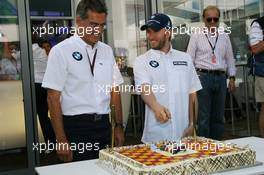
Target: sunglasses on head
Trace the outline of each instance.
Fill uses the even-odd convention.
[[[219,20],[219,18],[215,17],[211,18],[213,17],[208,17],[210,18],[206,18],[207,23],[208,22],[212,22],[212,19],[214,22],[218,22]]]

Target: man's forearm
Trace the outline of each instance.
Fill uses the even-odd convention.
[[[190,125],[194,125],[197,124],[193,122],[196,122],[197,119],[196,119],[198,108],[198,102],[197,98],[196,93],[193,93],[189,95],[189,127]]]
[[[165,123],[166,122],[171,118],[171,114],[169,110],[169,109],[162,105],[158,103],[154,94],[152,91],[151,86],[147,84],[146,85],[142,85],[142,91],[141,95],[143,100],[150,108],[155,114],[155,118],[161,123]]]
[[[141,96],[144,102],[152,109],[154,109],[156,104],[157,104],[157,102],[156,98],[151,90],[150,85],[144,84],[146,85],[142,85],[142,89]]]
[[[255,53],[255,55],[260,53],[263,52],[264,52],[264,41],[263,41],[259,42],[259,43],[252,46],[251,45],[251,50],[254,55]]]
[[[60,97],[54,94],[53,90],[48,90],[48,104],[51,117],[51,122],[56,136],[56,140],[57,138],[58,142],[67,141],[67,140],[64,129],[62,114],[60,99]]]

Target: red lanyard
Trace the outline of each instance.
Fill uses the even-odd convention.
[[[87,51],[87,49],[85,49],[86,51],[89,63],[91,72],[91,73],[94,77],[94,70],[96,57],[97,53],[97,49],[96,49],[93,57],[93,61],[92,64],[89,56],[89,55]]]

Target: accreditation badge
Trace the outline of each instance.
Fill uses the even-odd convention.
[[[211,61],[213,64],[216,64],[216,58],[215,54],[212,54]]]

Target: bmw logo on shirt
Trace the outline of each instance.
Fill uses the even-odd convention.
[[[149,62],[149,65],[154,68],[157,68],[159,65],[160,64],[156,61],[153,60]]]
[[[72,55],[75,60],[80,61],[81,61],[83,57],[81,53],[79,52],[73,52]]]

